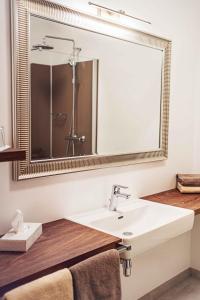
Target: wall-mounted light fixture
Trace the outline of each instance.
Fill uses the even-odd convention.
[[[121,16],[131,18],[138,21],[146,23],[151,25],[151,22],[148,21],[141,18],[136,17],[128,14],[126,14],[126,12],[122,10],[116,10],[97,4],[92,2],[88,2],[88,4],[96,7],[97,8],[97,12],[99,16],[102,16],[116,18]]]

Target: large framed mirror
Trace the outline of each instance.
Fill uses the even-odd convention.
[[[60,5],[42,0],[16,0],[12,2],[13,35],[13,97],[14,145],[27,151],[26,161],[14,163],[14,180],[17,180],[115,166],[127,165],[136,163],[163,160],[167,158],[169,106],[171,41],[108,21],[101,18],[85,14]]]

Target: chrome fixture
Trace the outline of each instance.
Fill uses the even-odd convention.
[[[131,258],[126,259],[122,258],[121,257],[120,261],[122,265],[123,271],[123,273],[125,277],[129,277],[131,276],[132,266],[132,262]]]
[[[143,22],[151,25],[152,23],[150,21],[144,20],[144,19],[132,16],[133,15],[126,14],[126,12],[122,10],[116,10],[100,5],[92,2],[88,2],[88,4],[96,7],[101,10],[102,10],[102,9],[107,11],[111,13],[120,15],[131,18],[135,20]]]
[[[45,38],[46,40],[46,38],[53,39],[61,40],[65,41],[69,41],[73,43],[73,48],[75,48],[75,41],[72,39],[66,38],[55,36],[50,35],[46,35]]]
[[[66,137],[66,140],[71,141],[75,141],[83,143],[86,142],[86,137],[84,136],[79,136],[75,134],[73,136],[71,135]]]
[[[113,211],[117,211],[118,199],[118,198],[122,197],[121,198],[129,199],[131,195],[130,194],[122,193],[121,194],[121,189],[127,189],[128,187],[115,184],[116,185],[113,185],[112,189],[111,198],[109,200],[109,210]]]
[[[62,37],[54,36],[50,35],[46,35],[44,39],[52,39],[70,42],[72,43],[72,54],[69,60],[69,63],[72,67],[72,114],[70,130],[68,136],[66,137],[67,143],[66,151],[66,155],[68,155],[70,148],[70,144],[72,147],[72,156],[75,156],[75,142],[79,142],[84,143],[85,141],[85,136],[79,137],[78,136],[75,132],[75,119],[76,91],[76,65],[79,58],[79,54],[82,49],[77,47],[76,48],[75,40],[73,39]]]
[[[45,50],[53,50],[54,48],[53,46],[49,45],[46,43],[46,39],[44,37],[41,44],[32,45],[31,51],[38,50],[40,51]]]
[[[117,249],[120,255],[120,263],[122,264],[123,272],[123,273],[125,277],[129,277],[131,276],[132,268],[131,252],[132,248],[131,245],[126,245],[122,243],[123,244],[119,244],[119,247]]]

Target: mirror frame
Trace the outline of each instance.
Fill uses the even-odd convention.
[[[82,171],[90,170],[108,167],[121,166],[140,163],[164,160],[168,158],[168,134],[169,112],[170,84],[171,48],[171,41],[166,39],[103,19],[97,16],[92,16],[58,4],[49,1],[39,0],[11,0],[12,44],[12,81],[13,103],[13,143],[15,147],[26,150],[26,161],[14,162],[13,167],[13,179],[17,180]],[[44,161],[31,161],[31,116],[30,93],[30,53],[29,49],[30,37],[30,20],[31,14],[45,19],[49,19],[59,23],[111,36],[126,41],[163,50],[162,90],[161,101],[160,148],[155,151],[117,155],[96,155],[68,158],[53,159]],[[106,33],[108,28],[113,29],[114,35]]]

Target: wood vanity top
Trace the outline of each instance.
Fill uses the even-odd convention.
[[[0,252],[0,296],[8,290],[22,284],[65,267],[69,267],[74,264],[103,251],[116,248],[118,243],[121,242],[120,238],[115,237],[110,235],[70,221],[68,220],[63,219],[45,224],[43,224],[43,233],[39,239],[35,243],[26,253],[6,252]]]
[[[185,208],[189,209],[194,210],[195,214],[200,214],[200,194],[184,194],[180,193],[177,189],[174,189],[170,190],[155,194],[143,197],[141,198],[155,202],[166,204],[179,207]]]
[[[0,162],[15,161],[19,160],[21,161],[26,159],[26,151],[20,149],[10,148],[1,152],[0,153]]]

